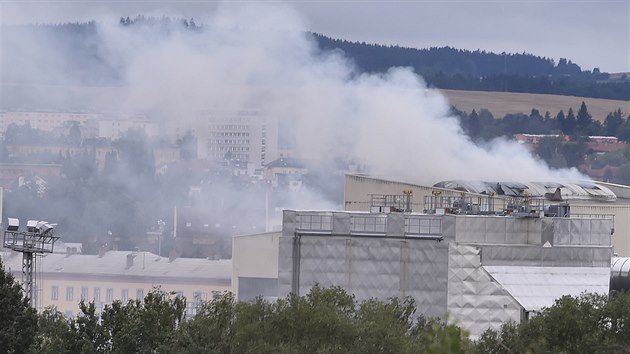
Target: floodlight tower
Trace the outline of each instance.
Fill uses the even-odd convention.
[[[27,223],[26,231],[19,231],[19,220],[15,218],[8,218],[8,226],[4,233],[4,238],[3,247],[19,252],[23,254],[22,268],[23,286],[24,295],[28,303],[32,306],[36,305],[35,298],[35,291],[34,287],[36,274],[35,267],[35,254],[52,253],[55,241],[59,239],[54,233],[54,227],[57,224],[50,224],[44,221],[29,220]]]

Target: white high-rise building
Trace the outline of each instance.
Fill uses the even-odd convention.
[[[247,162],[250,174],[257,169],[278,158],[278,121],[275,117],[271,117],[258,110],[248,109],[240,110],[207,110],[198,113],[192,122],[178,123],[170,129],[176,139],[181,138],[189,132],[198,138],[198,157],[219,160],[226,160]]]

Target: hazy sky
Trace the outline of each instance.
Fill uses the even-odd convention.
[[[521,1],[508,0],[436,1],[413,0],[401,1],[316,0],[294,1],[257,1],[273,6],[279,3],[289,4],[301,15],[305,29],[344,39],[417,47],[446,46],[469,49],[481,49],[497,52],[526,52],[555,59],[566,56],[586,69],[596,67],[609,72],[630,71],[630,0],[570,1],[555,0]],[[102,1],[74,0],[56,1],[52,0],[22,1],[0,0],[1,19],[3,23],[45,23],[96,19],[105,21],[114,20],[121,16],[134,17],[137,13],[191,17],[202,23],[221,4],[246,6],[254,1],[132,1],[116,0]]]

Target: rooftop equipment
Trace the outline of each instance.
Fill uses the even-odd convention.
[[[402,195],[370,194],[370,212],[375,213],[384,213],[397,212],[401,213],[405,212],[408,213],[412,212],[412,197],[413,191],[410,189],[405,189]]]

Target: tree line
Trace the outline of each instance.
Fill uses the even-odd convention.
[[[431,86],[446,89],[518,92],[565,95],[626,100],[630,100],[630,78],[624,77],[612,80],[608,73],[602,72],[597,68],[585,71],[577,64],[566,58],[559,59],[557,63],[552,59],[527,53],[495,53],[482,50],[469,51],[450,47],[435,47],[420,49],[389,45],[372,44],[331,38],[315,33],[308,33],[322,52],[341,51],[354,62],[358,73],[383,73],[394,67],[410,67]],[[105,57],[99,42],[97,22],[91,21],[83,23],[67,23],[55,25],[37,25],[3,26],[3,35],[8,39],[39,46],[44,43],[51,48],[49,55],[63,63],[64,67],[73,68],[64,73],[64,80],[92,85],[121,85],[124,74],[118,62]],[[140,26],[149,26],[157,34],[168,34],[179,30],[185,35],[204,32],[208,28],[192,19],[183,19],[138,15],[134,18],[126,17],[119,18],[119,25],[131,30]],[[55,83],[62,78],[39,75],[34,79],[24,67],[23,61],[29,54],[22,45],[3,52],[3,59],[12,70],[2,72],[3,81],[18,82],[25,80],[47,80],[43,83]],[[13,42],[7,40],[7,46]]]
[[[336,39],[313,33],[313,37],[323,51],[340,50],[354,62],[359,72],[383,73],[394,67],[410,67],[430,85],[443,89],[517,92],[565,95],[626,100],[630,99],[630,81],[626,76],[619,80],[610,80],[610,75],[595,68],[591,71],[582,69],[579,65],[566,58],[561,58],[557,63],[552,59],[525,53],[494,53],[481,50],[472,51],[453,48],[448,46],[420,49],[390,45],[382,45]]]
[[[155,289],[147,294],[143,300],[115,301],[97,312],[93,302],[79,302],[79,315],[68,319],[55,308],[47,308],[40,313],[31,308],[22,297],[21,288],[12,275],[4,271],[0,260],[0,347],[4,353],[275,353],[453,353],[489,354],[546,352],[584,353],[622,353],[630,351],[630,331],[627,324],[630,319],[630,295],[623,292],[612,297],[588,294],[562,297],[528,321],[506,323],[498,330],[487,330],[475,341],[456,324],[418,314],[413,300],[409,298],[381,301],[373,299],[358,303],[353,296],[339,287],[323,288],[316,285],[304,296],[290,295],[272,302],[259,298],[251,302],[238,302],[229,291],[198,306],[195,316],[186,316],[186,298]]]
[[[529,115],[524,113],[510,113],[501,118],[495,118],[492,112],[482,108],[479,112],[473,109],[469,114],[452,107],[452,113],[459,118],[460,124],[465,133],[475,140],[489,140],[501,136],[511,136],[515,134],[560,134],[574,137],[599,136],[611,136],[616,137],[621,141],[630,142],[630,115],[625,116],[619,107],[615,112],[610,112],[602,122],[592,117],[584,100],[576,113],[571,107],[566,113],[562,109],[553,116],[548,112],[542,113],[537,109],[533,108]]]
[[[604,176],[595,176],[605,181],[626,184],[630,184],[630,148],[626,147],[616,151],[594,153],[588,146],[589,136],[610,136],[615,137],[622,142],[630,143],[630,115],[626,116],[620,109],[608,113],[602,124],[600,120],[593,119],[583,101],[576,113],[570,107],[566,114],[561,110],[553,116],[548,112],[542,113],[536,109],[532,109],[530,114],[518,113],[508,114],[501,118],[495,118],[490,111],[483,109],[478,112],[474,110],[470,113],[462,112],[452,107],[453,114],[458,117],[463,131],[475,142],[481,143],[504,136],[509,138],[516,134],[538,134],[547,136],[541,137],[533,152],[553,168],[567,168],[571,167],[582,168],[584,173],[589,173],[593,169],[605,169]]]

